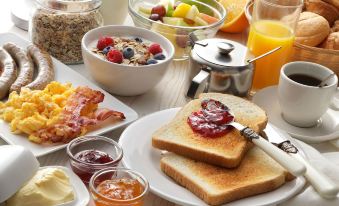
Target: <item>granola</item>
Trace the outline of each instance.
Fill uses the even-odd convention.
[[[38,8],[33,16],[30,29],[30,33],[32,42],[50,53],[50,54],[66,64],[82,63],[81,44],[81,39],[86,32],[102,25],[102,17],[98,10],[98,9],[87,12],[72,13],[54,11],[41,8]]]
[[[139,66],[152,64],[156,64],[160,60],[164,60],[166,58],[159,44],[144,40],[138,37],[134,38],[120,37],[101,37],[98,41],[97,46],[91,50],[102,58],[108,61],[115,63],[134,66]],[[158,50],[155,50],[151,47],[157,47]]]

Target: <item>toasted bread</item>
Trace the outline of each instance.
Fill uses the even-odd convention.
[[[239,167],[231,169],[223,168],[196,161],[171,153],[166,153],[161,160],[161,168],[164,173],[173,179],[179,184],[185,187],[207,203],[211,205],[218,205],[251,196],[271,191],[277,188],[294,178],[287,171],[260,149],[256,147],[253,147],[244,158]]]
[[[236,121],[253,129],[257,132],[261,131],[265,128],[267,121],[266,113],[260,108],[253,103],[241,98],[230,95],[214,93],[201,94],[199,99],[193,100],[184,106],[170,123],[162,127],[155,132],[152,137],[152,145],[156,148],[169,151],[192,159],[205,162],[219,166],[230,168],[233,168],[238,166],[246,152],[251,148],[252,144],[242,137],[238,131],[234,129],[222,137],[212,138],[204,137],[199,134],[194,132],[188,124],[187,119],[192,112],[197,111],[201,108],[201,100],[211,98],[220,101],[230,108],[231,112],[235,115],[235,121]]]

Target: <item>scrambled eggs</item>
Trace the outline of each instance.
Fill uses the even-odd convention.
[[[20,94],[13,92],[10,94],[7,102],[0,102],[0,118],[10,123],[10,127],[12,132],[17,134],[24,133],[29,135],[29,140],[36,142],[33,133],[41,129],[53,124],[59,120],[59,115],[66,103],[67,98],[72,94],[75,90],[70,83],[62,84],[58,82],[52,82],[43,90],[32,90],[25,88],[21,90]]]

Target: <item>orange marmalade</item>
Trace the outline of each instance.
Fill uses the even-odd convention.
[[[129,178],[121,178],[119,179],[109,179],[102,182],[96,187],[96,191],[105,198],[101,198],[99,195],[96,199],[95,202],[97,206],[117,206],[128,205],[139,206],[143,205],[143,200],[138,197],[144,192],[145,188],[138,180]]]

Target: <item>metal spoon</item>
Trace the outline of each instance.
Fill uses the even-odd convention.
[[[320,82],[322,83],[320,83],[316,86],[321,87],[326,86],[326,81],[330,79],[331,77],[335,75],[335,73],[332,73],[329,75]]]
[[[281,49],[283,47],[281,46],[278,47],[267,52],[263,54],[252,59],[247,61],[249,63],[251,63],[266,56],[271,54]]]
[[[248,140],[253,142],[253,143],[264,151],[271,157],[274,159],[282,166],[292,174],[295,176],[299,176],[304,174],[306,171],[306,167],[298,160],[294,158],[288,154],[272,144],[255,132],[255,131],[248,127],[246,127],[239,123],[234,121],[234,117],[233,120],[229,123],[227,124],[238,130],[242,136],[247,138]],[[235,116],[231,114],[233,117]]]

